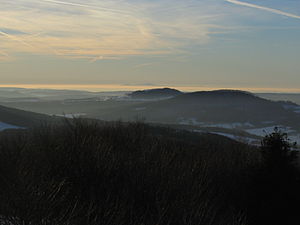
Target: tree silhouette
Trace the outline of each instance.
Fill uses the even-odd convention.
[[[253,209],[254,211],[252,224],[293,225],[299,224],[299,213],[296,206],[298,203],[300,198],[299,189],[299,171],[297,170],[296,163],[297,158],[296,143],[291,143],[287,133],[282,132],[277,126],[272,133],[265,136],[261,143],[261,150],[262,164],[261,168],[258,172],[258,179],[255,183],[255,191],[257,194],[256,199],[257,201]]]
[[[287,133],[282,132],[277,126],[272,133],[265,136],[261,143],[261,150],[263,163],[267,170],[271,170],[272,172],[283,173],[290,172],[295,169],[295,164],[297,160],[297,153],[296,149],[297,143],[291,143],[288,137]]]

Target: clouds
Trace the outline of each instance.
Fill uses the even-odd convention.
[[[228,2],[238,5],[254,8],[266,11],[280,15],[281,15],[292,18],[299,19],[300,19],[300,16],[298,15],[293,14],[279,10],[271,8],[258,5],[249,3],[243,2],[236,0],[225,0]]]
[[[195,46],[207,44],[216,39],[219,33],[239,32],[229,27],[237,25],[231,23],[227,19],[233,14],[230,8],[224,6],[228,2],[238,5],[255,8],[290,17],[299,19],[300,16],[274,9],[234,0],[161,0],[157,1],[141,0],[59,0],[0,0],[1,5],[0,12],[0,49],[11,57],[24,53],[35,55],[53,55],[64,58],[81,58],[96,61],[102,59],[118,59],[128,56],[162,55],[182,53],[184,48],[191,50]]]
[[[126,11],[118,10],[112,8],[102,7],[96,5],[92,5],[77,3],[65,1],[51,0],[42,0],[40,1],[45,2],[52,3],[62,5],[74,6],[77,7],[84,8],[92,10],[108,12],[112,13],[121,14],[130,15],[130,13]]]
[[[10,55],[21,53],[52,55],[68,58],[87,58],[91,60],[102,58],[111,58],[132,55],[154,55],[167,54],[175,51],[179,47],[193,43],[205,43],[209,41],[211,29],[216,29],[217,25],[215,20],[217,16],[212,16],[210,12],[206,12],[197,1],[174,1],[154,2],[142,1],[138,2],[110,0],[91,0],[83,1],[37,0],[17,0],[13,1],[1,0],[0,19],[0,48]],[[196,4],[193,9],[188,7],[191,3]]]

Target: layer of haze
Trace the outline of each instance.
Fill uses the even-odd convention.
[[[291,92],[299,92],[300,80],[300,2],[292,0],[244,0],[240,1],[234,0],[112,0],[0,0],[0,85],[7,86],[72,88],[95,90],[96,86],[111,89],[129,89],[125,87],[146,87],[171,86],[189,90],[195,88],[209,89],[218,88],[235,88],[251,90],[263,90]]]

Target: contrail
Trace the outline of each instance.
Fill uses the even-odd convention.
[[[241,5],[244,6],[258,9],[266,11],[277,14],[285,16],[292,18],[300,19],[300,16],[298,15],[293,14],[279,10],[262,6],[257,5],[249,3],[243,2],[236,0],[226,0],[226,1],[237,5]]]
[[[94,6],[83,4],[76,3],[70,2],[61,1],[57,0],[42,0],[42,1],[56,4],[67,5],[79,7],[86,8],[94,10],[100,10],[115,13],[119,13],[123,14],[130,15],[128,12],[120,10],[117,10],[109,8],[104,7]]]

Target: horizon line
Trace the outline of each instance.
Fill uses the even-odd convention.
[[[145,85],[141,85],[135,84],[131,85],[121,84],[0,84],[0,88],[13,88],[36,89],[41,89],[64,90],[73,90],[95,92],[101,92],[124,91],[130,91],[150,89],[165,88],[172,88],[177,89],[181,91],[193,92],[194,91],[203,91],[224,90],[237,90],[253,92],[260,93],[300,93],[300,88],[281,88],[259,87],[236,87],[212,86],[180,85]]]

